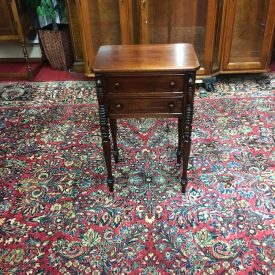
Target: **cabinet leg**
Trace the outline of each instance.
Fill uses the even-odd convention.
[[[117,120],[115,119],[110,119],[110,126],[111,132],[113,143],[113,156],[116,164],[117,163],[118,163],[119,152],[117,144]]]

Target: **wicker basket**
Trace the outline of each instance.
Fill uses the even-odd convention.
[[[40,40],[46,57],[53,68],[59,70],[68,70],[72,64],[73,60],[73,55],[70,37],[69,29],[67,24],[58,24],[59,30],[57,31],[52,30],[52,25],[48,25],[40,29],[39,32]]]

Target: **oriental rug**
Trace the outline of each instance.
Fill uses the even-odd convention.
[[[33,83],[29,82],[0,83],[0,274],[272,274],[274,270],[274,138],[274,102],[275,74],[218,77],[212,93],[204,91],[200,86],[196,91],[191,154],[189,166],[189,182],[185,196],[180,191],[180,170],[176,163],[177,123],[172,119],[140,119],[122,120],[118,122],[118,142],[120,150],[120,160],[114,170],[116,181],[114,194],[110,193],[105,183],[106,170],[102,152],[94,83],[89,81]]]

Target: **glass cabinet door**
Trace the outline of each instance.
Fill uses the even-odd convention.
[[[118,1],[110,0],[89,0],[90,4],[90,22],[91,32],[93,35],[93,45],[96,50],[102,45],[107,44],[121,44],[120,22],[119,9],[119,5]]]
[[[220,49],[222,38],[222,22],[223,16],[224,0],[219,0],[217,1],[216,10],[216,17],[215,26],[214,33],[215,31],[214,42],[214,46],[212,60],[212,73],[216,73],[220,71],[221,55]]]
[[[198,74],[209,74],[212,68],[211,60],[213,53],[214,44],[216,11],[217,11],[217,0],[161,0],[142,0],[139,1],[140,15],[140,22],[136,23],[141,26],[139,34],[140,35],[139,40],[135,37],[133,41],[138,41],[138,43],[148,43],[152,44],[165,43],[190,43],[194,45],[201,67]]]
[[[254,69],[256,70],[265,69],[267,59],[266,54],[268,45],[271,45],[271,41],[272,35],[267,35],[271,30],[271,34],[274,24],[274,18],[271,18],[271,9],[274,9],[275,1],[273,0],[236,0],[232,1],[228,1],[227,4],[228,11],[226,21],[226,25],[227,35],[224,41],[225,47],[223,67],[224,70]]]
[[[112,44],[121,44],[120,14],[119,9],[119,0],[78,0],[81,14],[83,35],[84,45],[87,45],[84,49],[85,56],[86,62],[85,61],[86,67],[85,69],[88,74],[92,74],[92,68],[95,57],[98,49],[101,45]]]
[[[79,18],[78,20],[82,34],[81,38],[83,41],[83,52],[85,63],[85,71],[87,75],[94,75],[92,68],[95,57],[100,46],[105,45],[133,44],[133,22],[132,18],[133,14],[133,4],[137,0],[67,0],[67,7],[73,7],[73,2],[75,1],[75,8],[70,11],[73,12],[74,10]],[[77,37],[77,33],[73,35]]]

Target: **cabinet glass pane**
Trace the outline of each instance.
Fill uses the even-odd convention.
[[[155,0],[148,0],[148,22],[147,22],[149,29],[149,43],[192,43],[194,46],[202,67],[204,64],[204,55],[205,37],[207,13],[208,1],[206,0],[161,0],[163,1]]]
[[[261,54],[263,38],[265,29],[265,25],[269,0],[236,0],[236,6],[232,41],[230,57],[230,63],[239,62],[259,62]]]
[[[132,0],[132,7],[133,31],[133,44],[140,44],[141,42],[141,38],[140,40],[141,33],[140,26],[141,22],[140,21],[141,17],[140,2],[136,0]]]
[[[119,9],[119,4],[118,0],[90,0],[90,6],[89,4],[90,10],[89,12],[90,16],[90,24],[93,44],[96,52],[100,45],[113,44],[121,44],[120,22]]]
[[[219,69],[220,65],[220,54],[219,50],[220,46],[221,36],[222,16],[222,13],[224,1],[222,0],[218,0],[217,7],[217,16],[216,20],[214,44],[213,61],[213,66],[212,70],[215,71],[216,71]]]

